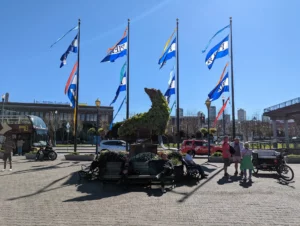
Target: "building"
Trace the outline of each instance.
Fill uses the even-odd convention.
[[[179,108],[179,117],[183,117],[183,109],[181,108]]]
[[[246,121],[246,111],[243,109],[239,109],[238,112],[238,121],[242,122],[240,121]]]
[[[262,122],[270,122],[270,117],[266,116],[262,116]]]
[[[209,115],[210,116],[208,116],[210,121],[214,121],[216,117],[216,106],[210,106]]]
[[[72,109],[68,103],[46,102],[47,101],[39,102],[35,101],[34,103],[7,102],[5,102],[3,107],[4,109],[3,115],[33,115],[41,117],[47,125],[49,132],[55,130],[55,131],[64,130],[67,123],[69,123],[72,127],[74,124],[74,109]],[[87,130],[92,127],[95,127],[97,122],[97,110],[96,106],[89,106],[85,104],[79,104],[78,113],[78,128],[79,134],[82,134],[84,140],[87,136]],[[113,118],[113,107],[100,106],[98,118],[99,118],[99,126],[107,130]],[[59,135],[57,135],[58,139],[59,142]]]

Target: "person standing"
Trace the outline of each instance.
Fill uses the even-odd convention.
[[[17,145],[18,155],[21,156],[22,156],[22,151],[23,153],[22,149],[24,144],[24,142],[21,138],[21,136],[19,136],[17,141]]]
[[[239,138],[235,138],[233,145],[232,145],[235,151],[235,152],[232,157],[234,158],[232,159],[235,165],[235,171],[234,175],[237,176],[238,174],[238,165],[241,161],[241,151],[244,149],[243,144],[240,143]],[[242,174],[242,170],[240,174],[241,176]]]
[[[231,155],[230,150],[230,146],[228,142],[229,139],[228,136],[225,136],[224,139],[222,146],[222,153],[224,164],[224,177],[229,177],[229,173],[228,175],[227,170],[228,166],[230,166],[230,159]]]
[[[1,171],[5,171],[6,170],[6,166],[7,160],[8,158],[10,165],[10,171],[12,171],[12,153],[15,148],[16,148],[14,140],[13,140],[11,135],[9,134],[8,133],[5,137],[5,141],[2,147],[3,147],[4,151],[4,157],[3,155],[4,165],[4,169]]]
[[[247,179],[247,170],[249,170],[249,182],[252,182],[252,174],[253,166],[251,156],[252,158],[252,150],[249,149],[249,143],[245,143],[244,148],[241,153],[241,159],[242,157],[241,164],[241,170],[243,170],[243,174],[244,174],[243,180],[246,181]]]

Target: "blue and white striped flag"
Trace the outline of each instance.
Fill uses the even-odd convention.
[[[225,26],[225,27],[221,29],[217,32],[215,34],[209,41],[204,50],[202,50],[202,53],[204,53],[207,49],[211,42],[214,38],[216,36],[220,33],[227,28],[229,28],[230,25],[229,25]]]
[[[208,96],[211,102],[212,101],[217,100],[221,95],[224,92],[229,92],[229,82],[228,71],[226,74],[216,87],[208,94]]]
[[[62,39],[68,34],[72,31],[74,30],[78,30],[79,26],[78,28],[78,25],[76,26],[75,27],[71,29],[61,37],[58,39],[56,39],[58,40],[54,42],[50,47],[51,48]]]
[[[169,103],[171,95],[175,94],[175,74],[173,69],[171,72],[171,74],[173,74],[171,81],[169,82],[169,86],[165,94],[164,95],[168,103]]]
[[[215,60],[216,59],[221,58],[227,55],[228,55],[228,43],[229,35],[226,37],[220,42],[211,49],[208,53],[205,59],[205,62],[209,69],[211,69]]]
[[[71,106],[73,108],[75,108],[76,93],[77,87],[77,70],[74,76],[70,85],[69,84],[68,92],[67,92],[69,100],[70,100]]]
[[[172,42],[169,46],[165,51],[162,56],[159,60],[158,64],[160,65],[160,69],[161,68],[165,65],[167,60],[171,59],[171,58],[176,56],[176,37],[175,37]]]
[[[112,130],[113,124],[114,119],[115,119],[122,107],[126,99],[126,96],[125,96],[120,106],[113,119],[110,125],[109,130]]]
[[[125,32],[126,37],[125,35],[113,48],[109,49],[109,53],[108,54],[101,62],[106,62],[108,61],[113,62],[120,57],[122,57],[127,54],[127,38],[126,31]]]
[[[123,70],[123,74],[124,72],[121,82],[120,80],[120,84],[116,92],[116,95],[113,101],[111,102],[110,106],[116,101],[118,97],[120,92],[125,91],[126,91],[126,83],[127,83],[126,79],[127,81],[126,77],[126,73],[123,69],[126,63],[125,63],[121,70],[121,73]]]
[[[62,55],[60,59],[61,61],[60,68],[64,66],[65,64],[66,66],[66,60],[69,53],[72,52],[77,53],[78,51],[78,35],[76,35],[76,36],[68,48],[66,52]]]

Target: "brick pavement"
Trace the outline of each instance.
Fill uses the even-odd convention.
[[[14,157],[14,170],[10,172],[0,172],[0,226],[55,225],[167,225],[294,225],[300,225],[300,165],[291,165],[295,172],[295,182],[286,185],[280,184],[276,178],[269,173],[253,179],[254,183],[248,188],[242,187],[238,180],[226,184],[222,178],[223,172],[218,173],[221,169],[221,164],[204,165],[210,172],[209,179],[201,181],[198,185],[186,184],[178,185],[174,190],[162,195],[158,189],[149,190],[136,187],[131,188],[129,192],[124,192],[114,185],[102,186],[97,182],[87,182],[79,184],[77,176],[74,172],[78,171],[82,163],[62,160],[60,155],[57,161],[51,162],[34,162],[26,160],[22,157]],[[233,165],[228,172],[233,174]],[[203,158],[196,160],[203,163]]]

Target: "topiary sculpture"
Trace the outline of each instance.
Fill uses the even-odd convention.
[[[129,119],[125,120],[118,130],[118,133],[121,138],[125,140],[132,140],[132,137],[138,138],[136,136],[139,131],[146,129],[150,132],[151,135],[157,135],[164,134],[167,124],[169,120],[169,107],[167,102],[160,90],[152,89],[145,88],[145,91],[148,95],[152,103],[152,105],[148,112],[138,114]]]

